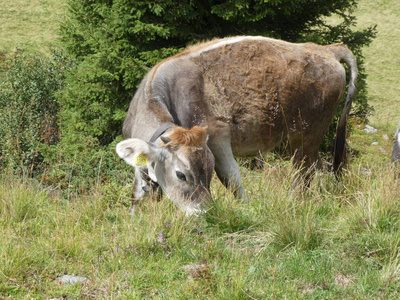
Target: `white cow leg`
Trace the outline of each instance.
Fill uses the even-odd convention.
[[[243,200],[247,200],[247,196],[244,189],[242,185],[240,169],[234,157],[231,149],[228,143],[225,148],[224,146],[218,148],[219,151],[213,151],[212,149],[215,159],[215,170],[219,179],[227,188],[233,192],[236,197]]]

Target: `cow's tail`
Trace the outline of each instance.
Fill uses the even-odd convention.
[[[349,79],[347,95],[345,103],[336,131],[336,136],[334,145],[333,158],[333,169],[336,174],[339,174],[343,166],[346,162],[346,132],[347,122],[352,103],[356,89],[356,82],[358,73],[357,62],[355,57],[345,44],[337,44],[329,46],[329,50],[331,50],[339,61],[344,61],[347,65],[349,69]]]

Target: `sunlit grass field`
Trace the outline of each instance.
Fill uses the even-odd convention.
[[[249,197],[249,202],[238,202],[214,177],[212,185],[213,200],[207,213],[196,216],[186,216],[166,198],[159,202],[143,201],[134,217],[128,214],[128,206],[133,182],[95,184],[88,194],[78,196],[72,191],[62,191],[42,185],[40,177],[17,176],[6,170],[0,174],[0,299],[286,299],[398,299],[400,291],[400,213],[399,166],[390,163],[394,131],[400,118],[400,90],[399,57],[400,3],[396,0],[361,0],[356,14],[360,28],[377,24],[378,37],[365,52],[370,101],[376,110],[370,119],[377,132],[367,133],[363,131],[364,125],[354,124],[349,142],[352,153],[350,163],[339,182],[328,172],[318,173],[310,188],[289,193],[291,179],[295,172],[289,162],[271,155],[266,155],[264,169],[250,171],[242,164],[243,181]],[[46,53],[57,44],[57,24],[66,8],[64,1],[43,0],[7,1],[0,0],[0,52],[11,52],[18,48],[28,48]],[[86,277],[88,282],[75,285],[61,284],[54,279],[65,274]]]
[[[400,1],[392,0],[379,0],[375,1],[367,0],[360,0],[358,9],[356,13],[359,28],[377,25],[377,29],[378,33],[371,46],[365,49],[366,65],[366,70],[368,74],[368,91],[370,98],[369,102],[375,107],[375,112],[370,118],[372,124],[376,126],[382,125],[384,126],[388,125],[393,131],[400,120],[400,56],[399,52],[400,44]]]
[[[59,45],[58,38],[58,31],[59,25],[62,20],[67,7],[65,0],[11,0],[0,0],[0,55],[15,51],[17,49],[27,49],[40,52],[45,54],[49,53],[50,49]]]

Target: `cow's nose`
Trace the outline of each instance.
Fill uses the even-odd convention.
[[[202,205],[202,204],[207,202],[211,199],[211,195],[209,190],[206,188],[202,186],[199,186],[193,194],[191,198],[191,202],[195,204]]]

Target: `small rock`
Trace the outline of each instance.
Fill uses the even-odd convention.
[[[379,150],[383,153],[387,153],[387,152],[384,148],[380,147]]]
[[[78,283],[86,283],[90,281],[89,279],[85,277],[68,275],[64,275],[60,277],[56,277],[55,282],[62,284],[69,284],[74,285]]]
[[[385,134],[381,137],[385,140],[389,140],[389,136],[386,134]]]
[[[369,125],[366,125],[364,129],[362,130],[368,133],[374,133],[378,130]]]
[[[375,145],[373,146],[380,144],[377,142],[372,142],[371,145]]]
[[[209,279],[211,278],[210,271],[211,266],[207,264],[191,264],[182,267],[184,271],[188,274],[188,278],[191,279],[197,278],[204,279]]]
[[[342,288],[346,288],[349,285],[353,283],[353,277],[340,274],[335,278],[335,284],[342,287]]]
[[[361,170],[361,174],[366,175],[371,175],[372,173],[373,172],[369,169],[363,168]]]

